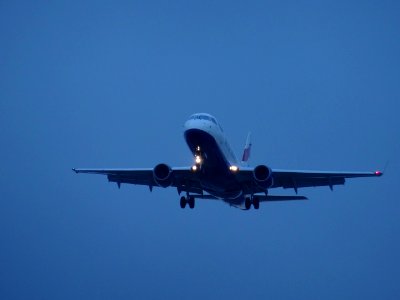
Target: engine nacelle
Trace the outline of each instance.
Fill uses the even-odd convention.
[[[160,187],[164,187],[164,188],[168,187],[173,184],[172,183],[173,180],[172,175],[172,169],[166,164],[163,163],[156,165],[153,170],[153,177],[155,181]]]
[[[258,186],[265,189],[269,188],[273,185],[272,170],[268,167],[264,165],[259,165],[254,169],[253,174],[254,178]]]

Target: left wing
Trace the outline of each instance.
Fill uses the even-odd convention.
[[[273,181],[271,188],[278,188],[280,187],[285,189],[292,188],[297,192],[298,188],[308,187],[329,186],[332,190],[334,185],[343,185],[346,179],[361,177],[378,177],[383,175],[383,173],[379,171],[371,172],[342,172],[320,171],[294,170],[289,170],[273,169],[271,174]],[[246,168],[239,170],[237,175],[247,194],[264,192],[264,189],[254,184],[253,168]]]
[[[346,179],[352,178],[365,177],[378,177],[383,175],[383,173],[379,171],[371,172],[341,172],[319,171],[307,171],[285,170],[278,170],[276,169],[272,171],[272,175],[274,179],[273,187],[292,188],[297,191],[298,188],[307,187],[328,186],[332,189],[334,185],[343,185]]]

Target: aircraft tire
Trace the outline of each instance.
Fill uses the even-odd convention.
[[[251,202],[250,198],[246,198],[245,201],[245,206],[246,210],[249,210],[251,207]]]
[[[188,199],[188,203],[190,208],[193,209],[195,206],[195,198],[192,196],[191,195]]]
[[[180,199],[180,206],[183,210],[186,206],[187,202],[186,197],[182,196]]]
[[[260,199],[254,198],[253,201],[253,205],[254,209],[258,210],[259,208],[259,203],[260,205],[259,200]]]

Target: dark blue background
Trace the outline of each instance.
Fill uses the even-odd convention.
[[[400,84],[400,5],[397,1],[142,1],[1,1],[0,6],[0,189],[0,299],[249,299],[400,299],[400,227],[399,174],[400,127],[399,114]],[[194,112],[210,112],[221,122],[234,149],[240,154],[249,130],[253,133],[252,164],[266,163],[273,168],[373,171],[391,161],[383,178],[350,180],[332,193],[326,188],[299,190],[311,201],[262,204],[259,211],[244,212],[214,201],[198,201],[195,210],[180,210],[176,189],[157,189],[150,194],[147,187],[109,184],[104,176],[73,174],[71,167],[151,167],[160,162],[181,166],[192,164],[192,158],[183,139],[182,126],[187,117]]]

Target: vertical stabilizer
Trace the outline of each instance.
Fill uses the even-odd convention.
[[[247,136],[246,142],[242,157],[242,164],[247,165],[250,157],[252,143],[251,145],[251,132],[249,132]]]

